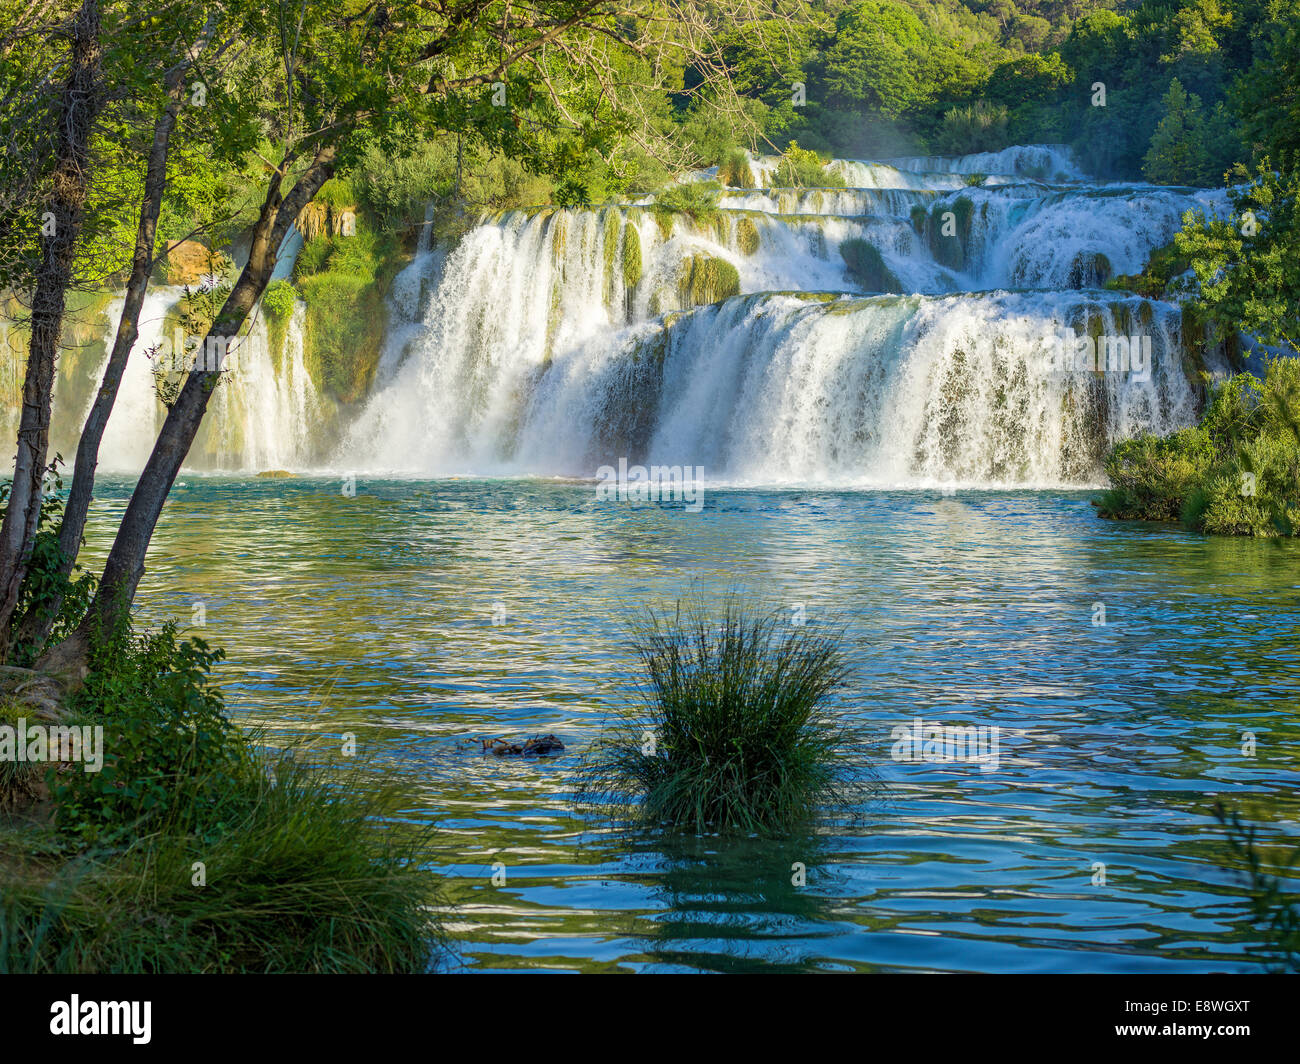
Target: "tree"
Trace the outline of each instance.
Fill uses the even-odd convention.
[[[1211,182],[1210,161],[1206,141],[1206,123],[1200,99],[1185,92],[1178,79],[1174,77],[1162,102],[1164,113],[1156,129],[1143,162],[1143,172],[1148,181],[1159,184],[1204,185]]]
[[[815,85],[821,102],[834,108],[867,110],[895,119],[924,107],[949,88],[975,84],[978,76],[970,61],[935,35],[908,7],[890,0],[865,0],[843,11],[837,19],[833,44],[824,52]]]
[[[42,217],[40,262],[36,270],[31,313],[31,334],[13,479],[0,535],[0,631],[6,633],[15,609],[40,520],[47,455],[54,374],[68,287],[71,279],[90,181],[89,149],[94,121],[103,99],[99,82],[101,17],[98,0],[84,0],[65,33],[70,39],[69,69],[60,97],[48,209]]]
[[[554,0],[522,8],[504,0],[393,0],[386,4],[331,0],[282,0],[277,4],[231,4],[246,34],[274,44],[279,83],[267,97],[261,118],[277,145],[275,158],[267,158],[264,197],[251,235],[247,262],[199,346],[201,354],[187,373],[120,522],[92,607],[71,637],[42,658],[42,665],[57,670],[83,663],[93,638],[124,621],[143,573],[147,550],[168,494],[197,434],[222,369],[222,356],[238,340],[272,275],[279,249],[295,220],[331,177],[354,159],[364,143],[376,142],[395,153],[422,133],[450,130],[536,162],[541,168],[564,156],[563,137],[599,147],[620,131],[648,149],[673,150],[665,130],[637,120],[645,91],[662,88],[692,66],[695,94],[716,99],[740,116],[720,52],[718,26],[753,21],[761,9],[747,0],[701,6],[690,0]],[[773,4],[762,5],[762,18],[773,18]],[[630,63],[642,79],[627,78]]]

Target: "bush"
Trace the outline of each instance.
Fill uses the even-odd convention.
[[[776,832],[810,820],[821,807],[845,805],[856,792],[841,729],[826,715],[827,700],[846,678],[840,628],[789,627],[786,611],[756,612],[731,595],[718,616],[698,604],[678,604],[673,613],[649,613],[633,627],[632,645],[648,676],[634,703],[594,746],[579,771],[579,801],[626,810],[633,818],[697,831]]]
[[[796,141],[792,140],[778,162],[773,180],[776,186],[805,188],[814,187],[845,187],[845,180],[842,176],[827,169],[825,162],[816,152],[800,148]]]
[[[297,298],[296,290],[288,281],[278,280],[270,283],[267,287],[262,298],[262,306],[268,314],[278,319],[285,319],[291,314]]]
[[[63,573],[64,556],[59,544],[59,535],[65,502],[60,467],[63,459],[57,454],[47,469],[46,482],[49,486],[42,498],[37,532],[19,593],[7,664],[29,668],[46,648],[60,641],[79,624],[95,592],[97,582],[93,574],[79,572],[79,567],[73,566],[71,576]],[[29,633],[28,624],[35,622],[41,628],[48,622],[49,634],[43,640]],[[0,485],[0,505],[7,501],[10,484]]]
[[[659,193],[651,207],[652,211],[661,216],[673,213],[684,213],[698,224],[711,222],[717,215],[720,188],[716,182],[700,181],[691,181],[670,185]]]
[[[1010,143],[1008,136],[1008,109],[1005,105],[991,104],[981,100],[970,105],[951,108],[944,114],[941,128],[935,138],[933,147],[938,153],[958,155],[999,151]]]
[[[1170,522],[1179,520],[1191,491],[1202,481],[1216,459],[1207,432],[1200,428],[1189,428],[1164,438],[1149,434],[1119,442],[1105,460],[1105,470],[1111,485],[1099,501],[1098,510],[1102,517]]]
[[[237,973],[329,973],[422,972],[431,967],[446,939],[432,907],[441,901],[434,878],[420,866],[429,860],[426,837],[392,822],[399,798],[393,789],[363,789],[363,782],[317,767],[254,756],[226,791],[222,830],[205,838],[167,820],[132,841],[69,855],[54,837],[31,832],[4,841],[6,853],[35,851],[0,877],[0,972]]]
[[[862,238],[851,238],[841,243],[839,250],[849,273],[855,282],[868,291],[901,293],[904,289],[898,279],[887,266],[879,250]]]
[[[0,972],[419,972],[427,969],[445,938],[433,906],[440,900],[436,882],[426,870],[429,835],[402,826],[397,815],[408,799],[391,785],[364,780],[357,769],[340,772],[265,751],[225,717],[209,671],[221,655],[198,640],[178,641],[171,626],[139,638],[124,630],[96,641],[86,682],[72,704],[72,719],[104,727],[103,770],[52,773],[56,806],[54,828],[16,830],[0,847]]]
[[[736,149],[727,153],[718,169],[718,179],[725,186],[736,188],[753,188],[756,184],[753,172],[746,152],[741,149]]]
[[[735,266],[727,260],[697,253],[684,261],[679,283],[679,293],[682,303],[691,306],[703,306],[739,295],[740,287],[739,273]]]
[[[1200,425],[1163,438],[1147,435],[1118,443],[1104,463],[1111,486],[1097,503],[1101,516],[1166,521],[1181,519],[1189,528],[1209,534],[1267,537],[1300,535],[1300,362],[1286,357],[1269,360],[1263,380],[1243,373],[1215,388]]]
[[[141,830],[151,819],[185,817],[189,828],[204,822],[210,809],[219,805],[244,770],[248,754],[245,738],[225,716],[222,695],[210,682],[210,670],[223,655],[198,639],[177,642],[174,625],[167,625],[154,634],[135,638],[124,630],[99,640],[94,648],[85,686],[73,699],[72,709],[81,719],[103,724],[105,761],[101,772],[71,772],[60,777],[54,790],[60,831],[90,841],[123,829]]]

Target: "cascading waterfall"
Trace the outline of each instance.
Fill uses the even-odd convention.
[[[702,466],[713,481],[908,486],[941,483],[1042,486],[1096,483],[1107,445],[1137,431],[1167,432],[1191,422],[1197,409],[1196,361],[1187,354],[1178,307],[1097,287],[1110,274],[1139,272],[1152,250],[1171,239],[1187,210],[1220,211],[1224,193],[1134,184],[1087,184],[1064,148],[1030,145],[977,156],[832,163],[853,188],[773,189],[774,160],[751,161],[760,189],[726,189],[715,214],[658,216],[647,203],[585,211],[513,211],[486,220],[450,254],[424,306],[421,327],[409,330],[380,387],[333,457],[335,467],[416,474],[521,474],[589,476],[621,457],[645,463]],[[848,270],[839,248],[845,240],[864,240],[878,255],[894,294],[871,294]],[[690,287],[706,259],[733,266],[739,295],[697,299]]]
[[[259,312],[247,333],[231,345],[224,364],[226,371],[212,398],[204,423],[187,460],[190,468],[257,471],[274,468],[303,466],[312,462],[320,447],[316,431],[322,405],[304,362],[303,305],[298,303],[283,328],[282,344],[273,344],[265,314]],[[167,377],[173,365],[170,353],[187,342],[172,312],[184,294],[184,288],[156,287],[147,294],[140,313],[139,330],[100,449],[100,467],[109,472],[138,472],[147,461],[167,411],[159,396],[159,375]],[[61,427],[68,454],[75,449],[76,435],[92,405],[108,350],[80,381],[61,373],[58,388],[80,394],[75,423]],[[104,317],[107,349],[115,336],[125,300],[118,297],[108,304]]]

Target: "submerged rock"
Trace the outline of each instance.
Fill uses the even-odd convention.
[[[477,740],[481,746],[481,753],[485,754],[490,753],[498,757],[515,756],[529,757],[552,756],[564,751],[565,746],[554,734],[530,738],[521,745],[501,737]]]

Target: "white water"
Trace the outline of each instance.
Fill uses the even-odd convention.
[[[319,447],[316,434],[322,406],[303,361],[303,306],[299,302],[285,328],[284,350],[277,367],[271,354],[267,324],[260,310],[248,334],[231,347],[223,377],[213,396],[202,429],[187,461],[191,468],[257,471],[310,464]],[[167,410],[160,399],[153,369],[167,364],[164,345],[176,343],[175,325],[168,326],[166,316],[184,293],[182,288],[152,288],[141,307],[138,339],[132,350],[100,451],[100,466],[107,471],[138,473],[148,459]],[[123,299],[114,299],[105,313],[106,334],[110,346],[123,310]],[[93,391],[85,397],[81,423],[94,400]],[[94,369],[93,382],[96,388],[103,372],[103,363]]]
[[[272,357],[261,316],[237,348],[188,462],[191,468],[252,471],[279,468],[381,473],[587,476],[619,460],[703,466],[710,480],[752,483],[816,482],[903,486],[939,483],[1053,485],[1096,483],[1107,445],[1138,430],[1168,431],[1191,422],[1197,409],[1176,308],[1094,288],[1107,273],[1138,273],[1152,250],[1170,240],[1186,210],[1223,211],[1223,192],[1085,181],[1064,149],[1032,145],[978,156],[835,162],[852,188],[772,189],[775,159],[752,160],[758,189],[727,189],[715,218],[657,217],[647,203],[585,211],[514,211],[483,221],[448,254],[423,242],[389,291],[390,318],[371,397],[340,432],[333,404],[319,397],[304,363],[302,305],[285,326],[283,353]],[[145,350],[157,345],[179,289],[156,289],[146,299],[138,341],[101,451],[104,468],[135,472],[145,463],[164,415]],[[1082,334],[1146,335],[1156,363],[1152,374],[1052,370],[1047,353],[1068,326]],[[695,310],[681,280],[693,255],[724,260],[735,268],[741,296]],[[901,296],[870,293],[849,274],[839,247],[854,238],[877,249]],[[625,285],[622,257],[633,238],[640,244],[640,277]],[[105,314],[112,337],[121,300]]]
[[[1184,367],[1178,308],[1117,293],[1084,290],[1098,279],[1079,267],[1104,255],[1113,272],[1138,273],[1152,249],[1170,240],[1187,209],[1221,210],[1224,194],[1149,186],[1087,184],[1062,148],[1029,147],[976,157],[835,163],[857,188],[817,190],[728,190],[719,222],[695,223],[679,214],[665,237],[648,210],[511,212],[475,228],[446,261],[417,328],[406,324],[400,356],[332,459],[337,468],[407,474],[518,474],[589,476],[623,456],[634,462],[702,466],[713,481],[764,483],[1059,485],[1096,483],[1106,446],[1139,430],[1172,431],[1195,417],[1196,393]],[[1150,374],[1053,369],[1049,350],[1065,328],[1107,335],[1145,335],[1155,362]],[[684,259],[701,253],[727,259],[738,271],[742,296],[683,315],[677,283]],[[837,249],[852,236],[868,240],[910,295],[860,297]],[[938,218],[965,196],[971,217],[961,263],[941,264],[911,216],[917,206]],[[631,229],[641,241],[644,276],[629,294],[618,266]],[[748,250],[739,232],[745,218],[754,224],[760,246]],[[774,161],[755,160],[757,180],[769,187]]]

